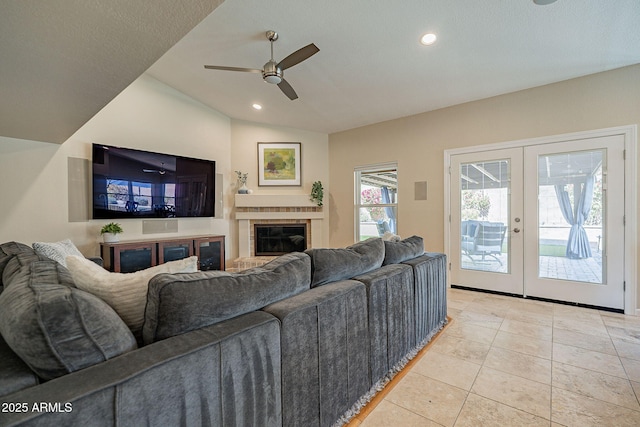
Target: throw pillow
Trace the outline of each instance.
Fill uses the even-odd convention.
[[[154,276],[161,273],[184,273],[197,271],[197,256],[169,262],[143,270],[131,273],[114,273],[108,271],[91,261],[79,256],[69,256],[67,260],[67,265],[78,288],[89,292],[103,300],[113,308],[136,335],[140,333],[144,319],[144,312],[147,298],[148,282]]]
[[[5,265],[2,275],[2,281],[5,288],[9,287],[17,275],[29,275],[30,273],[28,267],[33,261],[49,260],[45,257],[42,257],[30,248],[32,250],[22,252],[14,255]]]
[[[51,260],[33,262],[27,267],[31,273],[27,275],[18,275],[0,296],[0,332],[6,342],[17,355],[40,377],[47,380],[96,364],[136,348],[137,346],[134,336],[117,314],[104,302],[89,293],[58,283],[61,275],[68,274],[61,265]]]
[[[311,256],[312,268],[312,278],[311,287],[322,285],[340,280],[349,279],[358,275],[364,274],[381,266],[384,258],[384,242],[379,238],[372,238],[357,243],[346,248],[326,248],[310,249],[304,252]]]
[[[77,248],[69,239],[53,243],[37,242],[33,243],[33,249],[39,254],[55,261],[66,267],[66,258],[69,256],[83,256],[81,252]]]
[[[383,265],[393,264],[397,264],[424,254],[424,245],[423,238],[415,235],[400,241],[384,241],[385,253]]]
[[[4,270],[7,264],[16,254],[24,252],[33,252],[32,248],[24,244],[12,241],[0,244],[0,293],[2,292],[3,284],[3,280],[2,278]]]

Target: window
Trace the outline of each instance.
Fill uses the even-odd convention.
[[[167,206],[173,209],[175,205],[175,184],[154,184],[147,182],[142,182],[114,179],[106,178],[107,188],[108,210],[126,212],[148,212],[163,206]],[[161,203],[154,203],[155,199],[163,201]],[[154,193],[158,191],[162,192],[158,196]]]
[[[355,169],[355,225],[356,241],[364,240],[368,238],[381,236],[386,232],[397,234],[397,163],[391,163],[382,165],[368,166]]]

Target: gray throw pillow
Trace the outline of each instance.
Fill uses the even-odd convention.
[[[313,287],[341,280],[348,279],[363,274],[380,267],[384,258],[384,244],[381,238],[372,238],[357,243],[346,248],[324,248],[310,249],[304,252],[311,256],[312,270],[312,276],[311,287]]]
[[[62,241],[52,243],[44,242],[35,242],[32,246],[35,251],[39,254],[55,261],[66,267],[66,258],[69,256],[76,256],[83,257],[82,253],[77,248],[71,241],[70,238]]]
[[[385,253],[383,265],[396,264],[403,262],[421,255],[424,253],[424,245],[423,238],[415,235],[399,241],[384,241]]]
[[[160,274],[150,279],[143,329],[143,339],[146,344],[217,323],[261,308],[267,305],[294,295],[299,294],[310,288],[311,267],[309,257],[302,253],[290,253],[279,257],[264,265],[237,273],[215,271],[175,274]]]
[[[2,278],[4,270],[7,264],[13,257],[19,253],[25,252],[29,252],[34,253],[34,250],[30,247],[24,244],[12,241],[0,244],[0,292],[3,285],[3,281]]]
[[[10,287],[13,282],[19,280],[18,276],[30,275],[29,267],[33,261],[43,261],[48,259],[39,255],[33,251],[26,251],[17,254],[12,257],[6,265],[3,271],[2,280],[6,288]]]
[[[39,377],[49,380],[101,362],[136,348],[137,344],[132,333],[111,307],[93,295],[61,283],[68,274],[67,270],[55,261],[33,261],[28,267],[30,271],[28,275],[18,275],[0,296],[0,333],[11,348]]]

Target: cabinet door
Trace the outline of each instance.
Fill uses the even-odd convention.
[[[203,271],[210,270],[225,270],[224,236],[211,236],[213,237],[195,239],[194,242],[196,254],[198,257],[199,269]]]
[[[111,256],[109,264],[105,262],[105,266],[111,271],[125,273],[133,272],[145,269],[156,265],[156,243],[152,242],[134,243],[111,246],[109,250]]]
[[[160,264],[171,261],[183,259],[193,255],[194,251],[192,238],[187,240],[165,241],[158,241],[158,263]]]

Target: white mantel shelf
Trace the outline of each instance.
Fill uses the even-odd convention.
[[[315,203],[311,201],[309,195],[302,194],[294,195],[281,195],[277,194],[271,195],[259,194],[235,194],[235,207],[246,207],[250,208],[257,207],[316,207]]]

